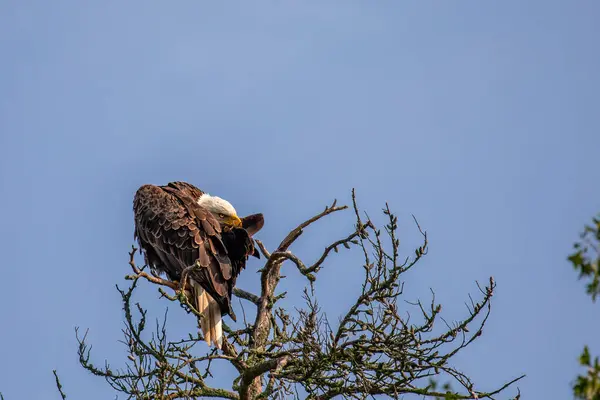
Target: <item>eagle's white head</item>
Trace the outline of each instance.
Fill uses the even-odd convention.
[[[198,204],[212,213],[219,222],[224,225],[238,227],[242,225],[242,221],[237,215],[236,211],[232,204],[222,198],[204,193],[197,201]]]

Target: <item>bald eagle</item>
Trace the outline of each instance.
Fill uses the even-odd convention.
[[[226,200],[209,194],[186,182],[171,182],[164,186],[143,185],[136,192],[133,203],[135,226],[134,235],[143,251],[146,264],[157,274],[164,273],[172,281],[180,281],[182,273],[188,266],[197,265],[189,273],[194,307],[201,313],[200,327],[209,346],[213,344],[220,349],[222,345],[222,316],[228,315],[235,321],[236,317],[231,306],[232,293],[237,278],[250,255],[261,258],[253,243],[252,235],[262,228],[264,221],[263,214],[256,214],[240,219],[232,205]]]

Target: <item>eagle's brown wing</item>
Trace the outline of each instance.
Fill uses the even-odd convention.
[[[251,237],[261,230],[264,225],[264,217],[262,213],[253,214],[242,218],[242,226],[248,233],[250,237]]]
[[[139,188],[134,198],[135,236],[144,252],[147,264],[157,272],[164,272],[172,280],[179,280],[184,269],[198,262],[201,268],[197,268],[189,275],[200,285],[218,302],[224,315],[231,313],[230,299],[231,287],[235,280],[232,280],[232,267],[227,250],[221,239],[221,229],[218,222],[212,214],[198,204],[196,200],[203,192],[187,183],[173,182],[165,186],[144,185]]]

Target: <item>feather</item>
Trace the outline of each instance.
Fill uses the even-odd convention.
[[[209,236],[213,236],[217,234],[212,224],[205,219],[202,219],[201,221],[201,225],[204,230]]]
[[[219,306],[205,290],[197,283],[193,280],[191,280],[195,294],[196,304],[196,308],[200,315],[199,322],[205,341],[209,346],[213,344],[220,350],[222,346],[222,320]]]
[[[204,245],[200,245],[199,248],[199,255],[198,260],[199,264],[203,267],[208,267],[210,263],[210,259],[206,249]]]
[[[222,321],[220,309],[218,304],[214,300],[209,304],[211,323],[211,339],[214,343],[217,348],[220,349],[222,348]]]
[[[263,214],[259,213],[242,218],[242,227],[246,230],[250,237],[251,237],[259,231],[261,230],[264,225],[264,218]]]
[[[200,323],[200,327],[203,333],[206,342],[210,347],[211,343],[211,334],[209,314],[210,313],[208,297],[205,290],[198,284],[193,280],[191,280],[191,284],[192,284],[196,301],[196,308],[200,315],[199,321]]]

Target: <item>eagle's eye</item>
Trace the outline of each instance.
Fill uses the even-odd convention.
[[[225,218],[225,215],[221,213],[219,213],[218,216],[223,219]]]

